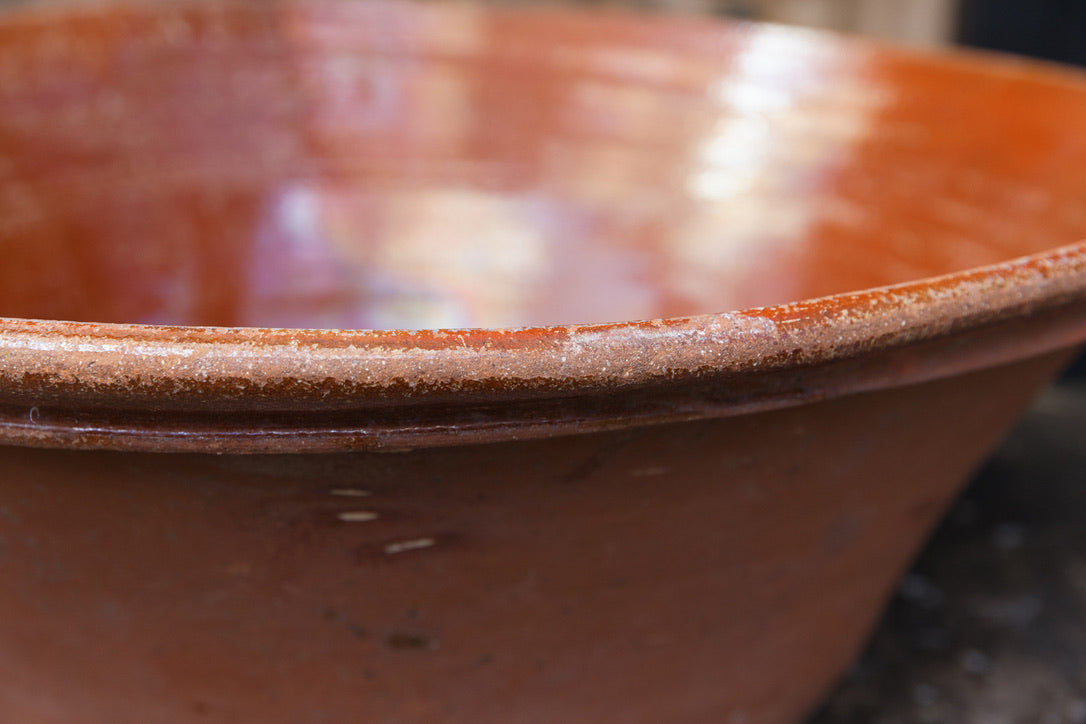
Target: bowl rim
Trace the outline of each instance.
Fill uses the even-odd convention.
[[[1086,340],[1086,240],[1049,251],[937,277],[767,307],[662,320],[530,328],[399,331],[185,327],[0,318],[0,442],[38,446],[176,451],[283,452],[404,448],[537,437],[740,414],[877,389],[909,385],[1065,349]]]
[[[908,385],[1067,348],[1086,340],[1086,240],[1031,255],[943,275],[772,306],[685,317],[597,324],[494,329],[350,330],[179,326],[0,318],[0,443],[40,446],[164,451],[275,452],[382,449],[519,439],[738,414],[886,387]],[[863,56],[893,56],[943,69],[1030,79],[1086,91],[1086,73],[1044,62],[1000,57],[976,50],[922,51],[815,30],[774,26],[776,32],[823,41]],[[487,7],[487,12],[524,15],[555,14],[585,22],[601,15],[655,27],[665,23],[714,33],[731,24],[718,19],[661,17],[646,12]],[[112,0],[90,7],[65,1],[2,9],[0,21],[42,22],[73,12],[83,16],[110,8],[151,8],[154,4]],[[200,6],[199,0],[187,0],[171,7]],[[225,6],[257,5],[235,0]]]

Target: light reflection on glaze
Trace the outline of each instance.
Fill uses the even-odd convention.
[[[672,261],[669,285],[683,290],[694,308],[713,309],[721,301],[720,282],[728,279],[733,299],[792,300],[801,283],[796,274],[780,274],[780,269],[802,269],[812,227],[833,207],[833,186],[824,182],[849,160],[851,150],[864,142],[885,100],[875,89],[851,77],[841,64],[849,62],[829,47],[815,56],[795,47],[793,34],[780,28],[765,28],[740,44],[728,74],[711,84],[709,96],[719,105],[720,115],[694,146],[686,187],[694,203],[678,225],[669,252]]]
[[[558,13],[525,14],[459,6],[285,3],[111,11],[110,24],[89,15],[59,31],[13,17],[0,38],[0,315],[87,320],[332,328],[502,327],[679,316],[771,304],[951,271],[1069,242],[1086,234],[1081,205],[1086,142],[1062,133],[1070,124],[1042,85],[1028,86],[1037,102],[1013,104],[1015,78],[971,77],[971,93],[917,61],[777,28],[703,26],[610,16],[584,19]],[[1030,140],[1060,149],[1046,167],[1025,144],[986,156],[985,149],[1028,131]],[[994,122],[994,129],[958,127],[968,114]],[[1064,109],[1086,121],[1086,102]]]

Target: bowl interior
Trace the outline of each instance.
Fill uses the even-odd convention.
[[[500,327],[669,317],[759,306],[916,279],[1007,259],[1086,238],[1086,84],[1067,74],[974,58],[926,58],[798,31],[610,15],[391,4],[310,4],[149,4],[7,12],[0,30],[0,316],[107,322],[346,328]]]

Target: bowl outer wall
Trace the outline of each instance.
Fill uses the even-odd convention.
[[[1082,245],[936,280],[765,309],[643,323],[529,330],[398,333],[142,327],[17,320],[1,322],[5,442],[55,447],[241,452],[418,448],[399,455],[216,456],[31,450],[0,446],[0,571],[10,584],[0,602],[0,710],[15,721],[342,720],[449,721],[724,721],[771,724],[797,721],[852,656],[903,566],[957,487],[1043,382],[1083,338],[1083,254]]]
[[[906,387],[857,394],[753,414],[531,440],[338,455],[172,455],[0,447],[0,573],[8,583],[0,603],[0,712],[19,722],[325,721],[470,722],[798,722],[854,656],[904,567],[961,483],[1067,355],[1057,354]]]

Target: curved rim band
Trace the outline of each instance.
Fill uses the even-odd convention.
[[[34,445],[126,449],[250,452],[389,448],[546,436],[576,431],[736,414],[887,386],[907,385],[1070,347],[1086,339],[1086,241],[1048,252],[936,278],[760,309],[644,322],[508,330],[362,331],[148,326],[0,319],[0,442]]]

